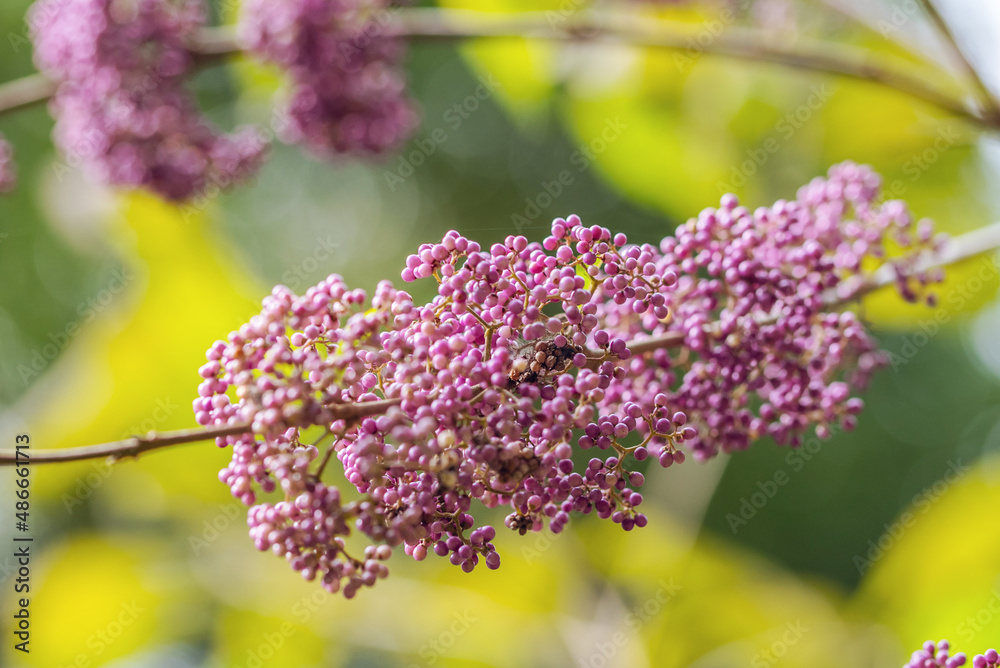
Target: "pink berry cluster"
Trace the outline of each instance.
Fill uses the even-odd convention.
[[[35,58],[38,68],[59,83],[50,107],[57,121],[53,137],[70,166],[84,165],[99,181],[114,185],[148,188],[170,200],[186,200],[211,186],[224,187],[251,176],[262,162],[266,147],[256,131],[245,126],[232,134],[221,134],[201,115],[191,94],[184,87],[194,59],[187,48],[206,18],[201,0],[40,0],[31,9],[29,21],[35,31]]]
[[[11,145],[1,133],[0,136],[0,194],[7,193],[13,190],[17,182],[17,176],[16,169],[13,158],[13,149]]]
[[[399,43],[382,34],[391,8],[387,0],[247,0],[242,6],[239,28],[245,48],[284,69],[290,78],[285,123],[281,130],[283,140],[298,143],[322,158],[338,154],[368,154],[382,152],[404,141],[416,125],[417,117],[405,94],[405,80],[398,66],[401,50]]]
[[[281,489],[287,500],[272,504],[260,504],[251,508],[248,517],[251,537],[259,550],[269,550],[286,558],[294,569],[311,580],[321,573],[324,585],[334,591],[343,583],[343,591],[349,598],[359,586],[374,584],[375,580],[388,574],[383,562],[392,554],[388,545],[367,546],[363,559],[354,559],[347,554],[344,539],[351,534],[347,521],[351,514],[342,504],[339,489],[325,485],[308,471],[318,452],[314,446],[302,446],[297,442],[298,435],[295,429],[290,429],[273,440],[248,449],[246,445],[237,445],[253,463],[250,467],[264,490],[273,489],[275,479],[279,480]],[[219,477],[230,479],[235,469],[231,465]],[[262,476],[269,471],[274,477]]]
[[[942,640],[935,644],[933,641],[927,640],[922,648],[914,652],[910,661],[902,668],[958,668],[966,664],[967,658],[963,652],[950,657],[950,643],[946,640]],[[1000,656],[995,649],[990,649],[983,654],[975,656],[972,663],[974,668],[997,668],[1000,664]]]
[[[881,360],[859,318],[833,306],[861,291],[870,265],[897,267],[903,296],[914,299],[934,276],[913,276],[911,255],[935,244],[899,203],[876,204],[878,179],[869,169],[845,163],[802,189],[797,200],[750,212],[729,195],[656,245],[630,245],[623,234],[583,224],[577,216],[555,220],[543,242],[512,235],[487,249],[454,231],[407,258],[403,280],[434,279],[438,295],[424,305],[386,281],[379,284],[371,300],[333,275],[299,296],[276,286],[259,315],[209,349],[194,409],[199,425],[251,425],[252,432],[219,438],[234,454],[219,477],[250,510],[251,534],[258,548],[284,556],[295,570],[349,596],[385,574],[386,551],[374,548],[361,557],[349,556],[343,539],[354,528],[382,547],[398,547],[419,561],[431,551],[469,572],[483,560],[489,568],[499,567],[492,526],[476,527],[472,504],[506,508],[505,527],[520,533],[565,527],[572,513],[595,514],[631,529],[644,526],[641,462],[652,456],[663,467],[744,447],[763,435],[794,446],[812,427],[823,437],[835,426],[851,428],[862,403],[851,395]],[[349,504],[323,478],[334,454],[354,491]],[[273,492],[284,497],[276,503],[257,497]]]
[[[746,448],[755,439],[768,435],[783,444],[797,446],[812,427],[824,438],[836,427],[852,429],[862,401],[850,397],[852,388],[863,388],[872,370],[884,362],[857,315],[828,308],[832,300],[847,300],[865,287],[869,263],[895,271],[898,289],[905,299],[934,298],[925,285],[941,279],[940,272],[916,272],[915,260],[922,251],[934,249],[941,241],[931,238],[929,221],[915,222],[901,201],[878,204],[879,177],[866,167],[844,162],[799,190],[798,198],[750,211],[727,194],[718,208],[705,210],[655,247],[630,248],[631,262],[643,265],[643,272],[676,284],[654,296],[644,290],[619,292],[600,302],[597,316],[621,338],[639,342],[646,337],[672,337],[684,351],[679,359],[661,349],[629,363],[630,384],[620,387],[622,400],[637,400],[663,392],[670,403],[690,416],[697,435],[685,444],[698,459]],[[620,290],[619,263],[610,261],[601,267],[602,290]],[[645,310],[635,299],[662,299],[657,310]]]

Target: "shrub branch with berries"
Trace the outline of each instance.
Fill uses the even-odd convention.
[[[385,280],[370,298],[333,275],[299,296],[278,285],[251,321],[210,347],[194,409],[199,424],[214,427],[249,424],[250,431],[218,438],[234,455],[219,477],[249,509],[250,534],[256,546],[286,558],[294,570],[348,596],[388,573],[383,562],[397,545],[418,561],[433,552],[469,572],[481,562],[499,567],[492,526],[477,527],[476,508],[506,507],[505,527],[520,532],[563,529],[573,513],[595,514],[628,530],[646,525],[638,464],[652,456],[662,467],[744,449],[764,435],[794,447],[813,429],[820,436],[853,427],[863,402],[852,396],[885,361],[857,315],[832,306],[861,294],[875,272],[890,271],[903,299],[935,301],[927,286],[941,278],[940,270],[922,271],[917,260],[941,247],[927,221],[915,221],[901,201],[878,203],[880,178],[867,168],[846,162],[800,189],[797,199],[750,211],[729,195],[656,245],[628,245],[625,236],[571,217],[556,220],[541,244],[516,235],[487,249],[453,231],[408,258],[402,279],[437,281],[437,296],[423,305]],[[335,456],[352,488],[350,502],[329,480],[328,466]],[[375,543],[361,557],[348,554],[344,539],[356,529]],[[327,435],[317,443],[302,442],[303,430],[319,425]]]

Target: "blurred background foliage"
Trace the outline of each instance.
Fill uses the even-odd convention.
[[[961,650],[981,651],[1000,637],[1000,536],[994,515],[1000,502],[1000,355],[996,265],[981,258],[951,272],[937,314],[876,294],[862,308],[895,362],[871,384],[858,429],[793,452],[765,441],[733,457],[648,473],[647,528],[626,534],[607,523],[579,517],[562,535],[498,536],[504,566],[467,575],[436,558],[418,565],[397,554],[389,580],[347,602],[295,577],[281,561],[255,551],[245,535],[244,513],[214,476],[229,457],[209,444],[187,446],[111,467],[99,461],[47,467],[34,472],[33,644],[30,656],[14,652],[5,631],[0,666],[436,666],[895,666],[926,638],[949,637]],[[561,45],[513,39],[452,44],[423,42],[410,49],[407,68],[424,118],[421,131],[401,152],[374,163],[321,164],[280,144],[255,184],[182,207],[95,186],[50,146],[51,121],[42,108],[0,117],[0,130],[15,143],[22,186],[0,202],[0,417],[6,437],[28,430],[36,448],[66,447],[193,425],[190,409],[205,348],[250,317],[275,282],[301,290],[334,271],[363,288],[397,276],[407,253],[453,228],[488,244],[514,232],[540,239],[552,217],[572,214],[652,243],[731,189],[751,207],[794,195],[795,188],[844,158],[872,164],[916,212],[953,234],[982,226],[998,216],[996,140],[918,101],[873,85],[691,52],[658,52],[610,44]],[[856,44],[917,65],[905,44],[933,60],[943,51],[912,2],[867,2],[803,0],[739,2],[734,25],[721,21],[724,4],[669,4],[649,11],[705,31],[756,29],[785,44],[818,37]],[[267,124],[279,77],[266,67],[237,59],[201,73],[193,83],[203,107],[222,127],[249,121]],[[1000,79],[995,50],[1000,20],[990,0],[953,0],[943,6],[972,45],[989,81]],[[0,82],[32,71],[23,18],[28,0],[6,0],[0,7]],[[554,22],[583,1],[443,0],[444,7],[502,11],[548,9]],[[13,557],[1,556],[2,603],[10,610]],[[12,499],[10,475],[2,477],[0,496]],[[417,283],[414,296],[427,297],[433,287]],[[0,539],[8,540],[12,524],[3,520]]]

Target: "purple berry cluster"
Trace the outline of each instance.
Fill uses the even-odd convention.
[[[963,652],[950,656],[950,643],[946,640],[942,640],[935,644],[933,641],[927,640],[922,648],[914,652],[910,661],[902,668],[958,668],[966,664],[967,658]],[[995,649],[990,649],[983,654],[974,656],[972,664],[975,668],[997,668],[1000,664],[1000,656]]]
[[[387,0],[247,0],[242,6],[239,29],[245,48],[287,71],[290,86],[285,114],[287,121],[280,130],[285,141],[300,144],[323,158],[341,154],[369,154],[382,152],[404,141],[416,125],[417,117],[405,94],[405,80],[397,65],[402,51],[400,44],[384,35],[383,25],[391,8]]]
[[[922,295],[933,276],[913,276],[911,255],[935,244],[899,203],[876,204],[878,179],[869,169],[845,163],[801,190],[798,199],[750,212],[728,196],[655,246],[628,244],[625,235],[582,223],[577,216],[555,220],[542,243],[513,235],[487,249],[453,231],[407,258],[403,280],[434,279],[439,289],[430,303],[420,304],[387,281],[379,284],[371,300],[333,275],[299,296],[280,285],[264,301],[262,312],[209,350],[194,408],[199,425],[252,425],[252,433],[219,438],[234,454],[219,477],[250,510],[251,534],[257,546],[285,556],[294,569],[348,595],[385,574],[383,549],[348,557],[343,539],[354,528],[382,547],[398,547],[418,561],[431,551],[469,572],[483,560],[489,568],[499,567],[492,526],[476,527],[472,504],[507,510],[504,526],[515,531],[563,530],[573,513],[595,514],[629,529],[644,526],[641,462],[651,457],[663,467],[744,447],[764,435],[795,447],[811,427],[824,437],[836,426],[851,428],[862,403],[850,395],[881,361],[873,342],[856,316],[833,308],[837,300],[857,296],[873,266],[897,267],[901,293],[909,299]],[[335,455],[354,491],[346,505],[322,475]],[[277,504],[257,497],[274,492],[284,496]]]
[[[848,300],[864,288],[871,267],[886,264],[896,273],[898,290],[906,300],[935,299],[926,286],[941,279],[940,273],[917,272],[914,263],[921,252],[935,249],[941,240],[931,238],[929,221],[915,222],[901,201],[878,202],[880,178],[866,167],[844,162],[799,190],[798,198],[749,211],[730,194],[722,198],[721,207],[706,209],[656,246],[629,247],[627,267],[638,266],[652,279],[661,278],[659,295],[648,289],[620,292],[601,302],[597,316],[621,338],[640,342],[645,336],[674,338],[684,351],[679,357],[660,350],[629,363],[629,383],[614,388],[621,400],[637,401],[663,392],[671,405],[690,415],[696,434],[686,445],[697,459],[743,449],[762,435],[795,447],[812,427],[823,438],[837,428],[851,429],[863,404],[850,396],[852,388],[863,388],[872,370],[884,361],[856,314],[829,309],[832,300]],[[624,289],[619,263],[605,262],[598,280],[615,291]]]
[[[13,190],[17,182],[17,176],[15,164],[13,158],[13,149],[11,145],[1,133],[0,136],[0,194],[7,193]]]
[[[209,186],[224,187],[251,176],[260,165],[267,147],[255,130],[246,126],[231,134],[221,134],[201,115],[184,82],[194,62],[187,46],[206,19],[201,0],[135,0],[127,3],[113,0],[41,0],[32,7],[29,20],[36,32],[34,41],[36,66],[59,84],[50,107],[57,121],[53,137],[70,166],[85,165],[99,181],[118,186],[145,187],[170,200],[184,200],[205,191]]]

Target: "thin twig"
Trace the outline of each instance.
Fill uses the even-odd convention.
[[[31,107],[46,102],[55,91],[56,85],[42,74],[34,74],[5,83],[0,84],[0,112],[7,113]]]
[[[917,98],[957,116],[996,128],[995,119],[981,119],[961,101],[927,83],[923,78],[898,69],[875,64],[872,52],[834,43],[799,44],[795,48],[773,44],[769,37],[758,32],[730,28],[710,41],[693,39],[700,35],[689,25],[621,12],[582,12],[568,16],[561,22],[553,21],[548,11],[496,16],[488,13],[454,10],[415,9],[396,13],[386,30],[405,38],[461,39],[474,38],[530,38],[572,42],[609,41],[623,44],[682,51],[693,50],[695,55],[705,54],[771,63],[797,69],[816,71],[883,85]]]
[[[108,457],[115,459],[134,457],[144,453],[167,447],[249,432],[250,428],[248,423],[233,424],[187,429],[161,433],[151,432],[142,437],[136,436],[123,440],[96,445],[62,449],[53,449],[47,450],[34,448],[30,450],[27,465],[58,462],[68,462]],[[23,450],[19,461],[15,452],[11,450],[0,450],[0,466],[15,465],[25,465]]]
[[[972,64],[965,54],[951,29],[937,8],[934,0],[919,0],[921,5],[945,40],[957,59],[969,80],[973,83],[984,107],[984,117],[993,118],[995,123],[1000,116],[1000,108],[995,97],[985,84],[976,68]]]
[[[907,56],[935,67],[940,66],[940,61],[932,56],[927,50],[925,45],[920,43],[909,31],[899,30],[893,25],[891,30],[879,25],[878,17],[861,10],[856,2],[852,0],[816,0],[821,4],[849,20],[851,24],[862,29],[873,38],[885,40],[905,51]]]
[[[118,459],[137,456],[143,453],[175,445],[190,443],[226,436],[250,433],[253,425],[246,422],[180,430],[161,433],[151,432],[145,436],[136,436],[126,439],[98,445],[46,450],[31,449],[28,464],[34,464],[75,461],[107,457]],[[352,420],[383,413],[393,406],[399,405],[400,398],[384,400],[327,406],[332,413],[331,420]],[[0,450],[0,466],[11,466],[23,462],[24,450],[19,458],[15,450]]]
[[[971,122],[995,129],[1000,128],[1000,119],[992,115],[980,117],[960,99],[928,83],[923,76],[874,62],[875,53],[840,44],[820,43],[792,47],[772,44],[766,35],[733,27],[708,42],[696,41],[696,26],[619,12],[581,12],[553,21],[550,12],[531,12],[509,15],[434,8],[410,8],[395,11],[380,24],[382,33],[411,40],[446,41],[485,38],[523,38],[573,42],[605,42],[681,51],[694,49],[694,57],[704,54],[776,64],[787,67],[835,75],[873,83],[899,91]],[[240,47],[233,29],[225,27],[203,30],[191,49],[211,61],[239,51]],[[7,88],[19,89],[24,83],[13,82],[0,86],[0,114],[26,105],[23,97],[6,97]],[[43,101],[50,91],[36,89],[27,104]]]

